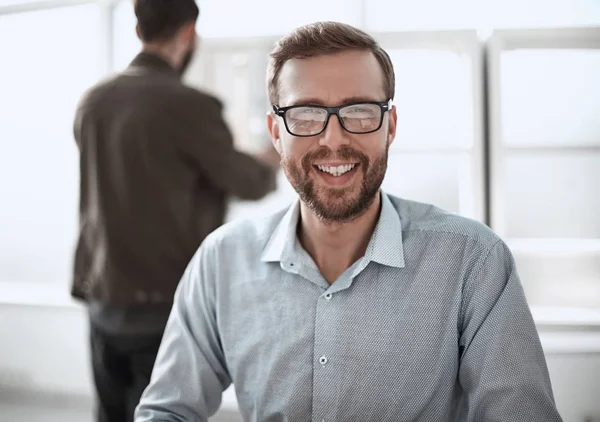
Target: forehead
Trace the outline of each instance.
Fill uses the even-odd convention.
[[[300,103],[307,99],[316,100],[325,105],[334,106],[344,103],[345,99],[357,97],[380,101],[386,100],[384,86],[383,73],[375,56],[369,51],[346,51],[344,52],[317,56],[304,59],[292,59],[287,61],[282,68],[279,77],[279,106],[283,107]]]

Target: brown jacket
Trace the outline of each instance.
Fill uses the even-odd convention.
[[[275,188],[275,173],[251,157],[235,150],[231,135],[222,117],[222,107],[219,100],[183,84],[178,73],[159,57],[142,52],[125,71],[94,86],[80,100],[74,123],[74,134],[80,153],[80,234],[75,254],[72,296],[86,300],[90,299],[113,306],[162,305],[171,303],[177,285],[188,262],[204,238],[223,223],[227,196],[234,195],[243,199],[259,199]]]

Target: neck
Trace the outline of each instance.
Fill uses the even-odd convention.
[[[172,47],[160,44],[146,43],[143,47],[143,52],[155,55],[161,58],[167,62],[173,69],[177,69],[177,60],[175,56],[172,51]]]
[[[347,269],[365,254],[370,239],[378,219],[381,205],[381,194],[378,193],[365,212],[352,221],[339,223],[322,220],[302,202],[300,210],[300,224],[298,230],[298,236],[301,244],[313,259],[325,279],[331,284]]]

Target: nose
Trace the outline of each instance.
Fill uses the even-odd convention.
[[[331,114],[324,132],[321,135],[319,141],[320,145],[329,147],[330,149],[335,151],[342,145],[349,144],[348,132],[345,131],[341,124],[338,115]]]

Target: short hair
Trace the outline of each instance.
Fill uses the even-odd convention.
[[[134,0],[134,9],[141,38],[143,42],[166,41],[175,35],[177,31],[187,24],[196,22],[199,15],[199,8],[194,0]]]
[[[279,86],[278,79],[282,68],[286,61],[296,58],[300,59],[352,50],[372,51],[382,69],[384,84],[384,90],[387,98],[393,99],[395,90],[395,79],[393,67],[390,57],[381,47],[373,37],[361,30],[349,25],[337,22],[317,22],[297,28],[277,42],[271,52],[267,72],[267,86],[268,96],[271,104],[278,105],[279,97]]]

